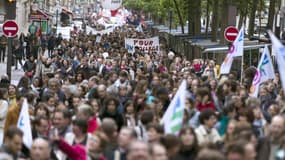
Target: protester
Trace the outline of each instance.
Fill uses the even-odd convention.
[[[158,143],[156,143],[151,146],[152,148],[151,153],[152,151],[152,156],[153,160],[168,160],[166,148],[165,150],[165,147]]]
[[[281,144],[280,145],[280,140],[282,136],[284,133],[285,125],[285,121],[283,116],[278,115],[278,116],[273,117],[272,121],[269,127],[269,133],[267,137],[262,138],[259,144],[260,147],[258,147],[258,154],[257,158],[261,160],[270,159],[270,160],[275,158],[275,154]]]
[[[33,160],[49,160],[51,157],[51,149],[49,145],[49,142],[47,140],[40,138],[36,138],[38,139],[35,139],[32,145],[30,152],[30,159]]]
[[[111,32],[106,33],[110,28],[105,28],[101,25],[91,23],[97,30],[98,34],[87,34],[82,31],[78,31],[68,40],[59,35],[51,34],[43,35],[34,33],[26,36],[26,40],[21,35],[20,42],[27,41],[26,48],[27,60],[23,67],[25,73],[16,85],[5,75],[1,76],[1,88],[7,89],[0,89],[0,127],[5,135],[3,153],[12,146],[13,151],[7,154],[17,157],[22,145],[22,141],[13,149],[12,142],[21,138],[8,135],[15,125],[21,126],[23,118],[20,114],[24,107],[23,103],[27,98],[31,127],[22,131],[31,131],[31,148],[24,158],[33,160],[38,159],[81,160],[85,159],[98,160],[146,160],[150,159],[159,160],[196,160],[222,160],[226,159],[263,160],[274,160],[281,157],[284,146],[284,126],[285,100],[279,73],[274,74],[275,80],[268,79],[261,84],[256,96],[252,96],[252,83],[257,67],[252,67],[244,70],[242,77],[236,72],[220,75],[216,60],[206,59],[186,59],[184,55],[169,49],[165,41],[159,41],[157,50],[148,46],[149,39],[156,35],[143,28],[144,32],[140,32],[135,29],[143,16],[134,14],[127,17],[129,24],[112,28]],[[23,54],[22,46],[15,45],[14,51],[18,64]],[[128,46],[131,38],[140,46]],[[183,85],[185,88],[182,95],[180,89]],[[163,115],[170,115],[167,122]],[[26,133],[22,140],[27,140]],[[242,83],[239,78],[243,79]]]
[[[179,134],[181,143],[180,150],[178,154],[175,158],[175,159],[180,160],[191,160],[196,158],[199,151],[198,140],[195,132],[194,129],[189,126],[184,126],[181,129]]]
[[[140,141],[135,141],[131,143],[128,149],[127,159],[130,160],[151,160],[150,150],[148,144],[146,142]]]
[[[200,125],[195,131],[197,136],[198,142],[200,145],[204,145],[210,143],[215,143],[221,141],[221,138],[217,131],[214,127],[214,126],[216,122],[216,115],[214,111],[210,109],[202,111],[199,117]]]
[[[126,160],[127,158],[127,151],[129,146],[137,137],[136,133],[135,132],[132,128],[122,128],[119,133],[118,138],[118,148],[112,151],[106,155],[107,157],[107,159],[116,159],[117,157],[122,160]]]
[[[19,129],[14,126],[11,126],[6,132],[6,138],[4,144],[1,146],[0,151],[0,157],[3,159],[17,159],[21,157],[21,152],[20,152],[22,148],[23,139],[23,132]]]

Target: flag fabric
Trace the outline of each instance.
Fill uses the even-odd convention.
[[[228,74],[230,71],[234,57],[244,56],[243,55],[244,38],[244,26],[242,26],[239,32],[237,37],[231,46],[229,51],[221,66],[220,70],[220,74]]]
[[[275,78],[275,74],[273,64],[270,56],[269,51],[267,46],[265,46],[262,56],[260,60],[254,77],[250,90],[250,96],[257,97],[258,95],[259,88],[260,84],[270,79],[274,79]]]
[[[165,133],[168,134],[178,134],[182,126],[184,113],[185,104],[186,94],[186,80],[183,80],[179,88],[174,97],[163,116],[161,123],[164,124]]]
[[[31,148],[33,140],[32,137],[31,126],[30,121],[30,117],[28,109],[29,108],[28,104],[27,99],[24,99],[18,121],[17,123],[17,127],[22,130],[24,134],[23,137],[23,143],[24,143],[26,147]]]
[[[285,90],[285,47],[283,45],[276,37],[271,31],[268,31],[269,36],[271,40],[272,46],[276,52],[276,58],[278,66],[278,69],[280,76],[282,84],[283,90]]]

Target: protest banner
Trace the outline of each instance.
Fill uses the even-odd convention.
[[[90,33],[93,35],[97,35],[98,34],[102,35],[105,34],[109,34],[113,32],[115,28],[116,27],[110,27],[104,30],[102,30],[98,31],[94,29],[89,27],[88,29],[87,27],[87,31],[88,35]]]
[[[160,49],[159,41],[159,37],[151,37],[153,38],[143,39],[135,39],[125,38],[125,47],[128,51],[128,53],[134,53],[135,51],[135,47],[138,47],[141,51],[146,52],[155,52],[159,53]]]

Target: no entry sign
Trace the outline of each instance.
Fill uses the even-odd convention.
[[[5,21],[2,27],[3,32],[6,37],[12,37],[16,36],[16,35],[18,31],[18,26],[16,22],[12,20],[9,20]]]
[[[230,26],[226,28],[224,32],[224,36],[227,41],[232,42],[235,40],[238,35],[238,31],[239,32],[237,28],[233,26]]]

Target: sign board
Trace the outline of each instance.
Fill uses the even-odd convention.
[[[16,36],[16,35],[18,32],[18,26],[16,22],[12,20],[9,20],[5,21],[2,27],[3,32],[6,37],[12,37]]]
[[[224,32],[224,35],[225,39],[229,42],[233,42],[236,38],[237,37],[239,32],[237,28],[233,26],[230,26],[226,28]]]
[[[125,47],[128,51],[130,53],[134,53],[135,51],[135,47],[138,47],[141,51],[146,52],[155,52],[159,53],[160,50],[159,37],[151,37],[153,38],[143,39],[132,39],[126,38],[125,41]]]

